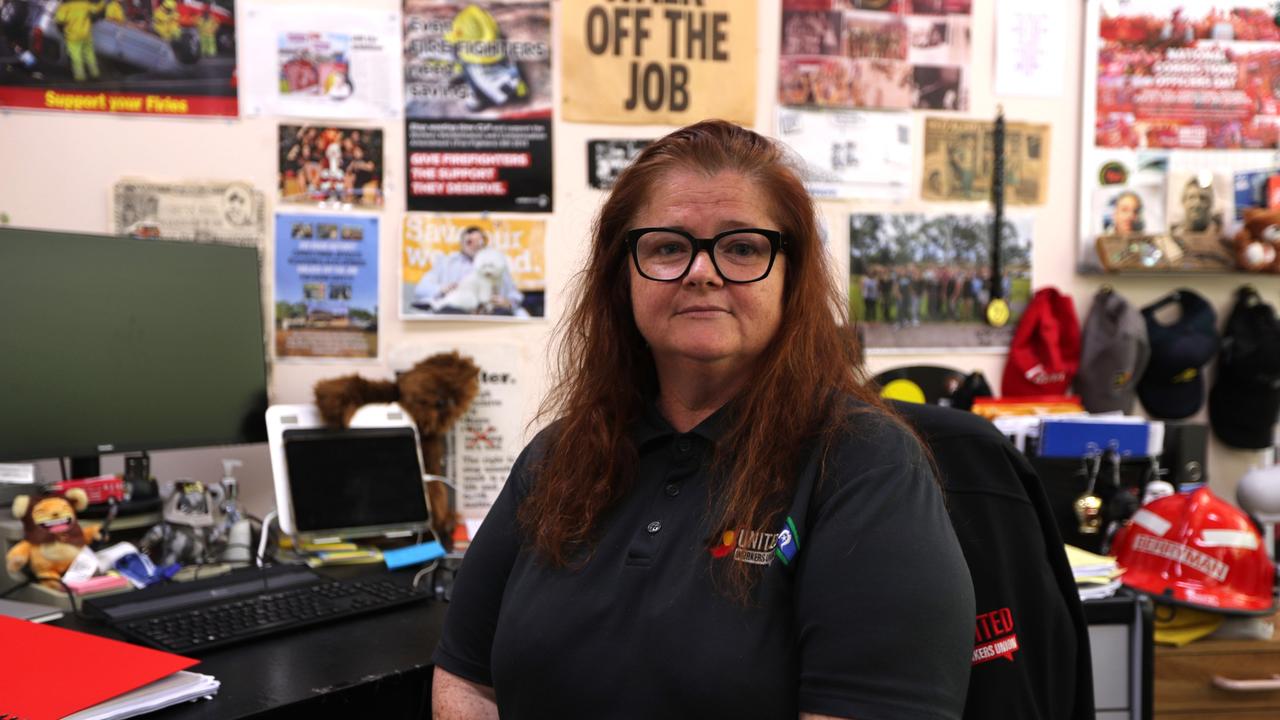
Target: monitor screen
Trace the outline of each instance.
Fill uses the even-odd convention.
[[[0,332],[0,462],[266,441],[267,378],[259,262],[257,248],[0,228],[0,272],[5,290],[5,321]]]
[[[416,435],[411,427],[388,428],[316,429],[291,429],[283,431],[283,445],[294,524],[297,533],[303,535],[330,534],[351,537],[361,534],[361,529],[376,533],[377,529],[427,524],[428,516]]]

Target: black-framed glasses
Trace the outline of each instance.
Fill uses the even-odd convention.
[[[719,276],[727,282],[744,283],[756,282],[767,277],[779,252],[787,247],[786,239],[780,231],[758,228],[741,228],[724,231],[710,238],[697,238],[685,231],[672,228],[649,227],[627,230],[626,238],[635,267],[641,276],[652,281],[667,282],[680,280],[688,274],[697,253],[707,251]]]

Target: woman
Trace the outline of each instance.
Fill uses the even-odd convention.
[[[596,222],[588,264],[559,334],[561,366],[544,410],[559,419],[528,446],[471,546],[457,579],[436,662],[432,709],[436,718],[520,717],[960,717],[975,631],[972,586],[928,463],[918,443],[879,403],[856,363],[856,348],[835,320],[845,301],[835,288],[816,226],[814,205],[773,141],[727,123],[709,120],[680,130],[648,146],[619,177]]]

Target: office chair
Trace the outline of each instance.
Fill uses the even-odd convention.
[[[987,420],[967,412],[939,406],[892,401],[891,406],[913,427],[933,453],[951,521],[969,566],[977,604],[975,650],[964,716],[966,720],[1006,717],[1084,720],[1094,718],[1093,676],[1087,624],[1059,533],[1038,477],[1024,456]]]

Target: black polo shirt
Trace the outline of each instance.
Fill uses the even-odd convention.
[[[554,428],[539,435],[519,458],[506,485],[468,551],[457,578],[435,663],[460,677],[494,687],[502,717],[791,718],[804,711],[859,718],[960,718],[973,648],[974,599],[970,578],[936,483],[915,439],[896,422],[875,415],[859,414],[826,455],[814,447],[797,475],[791,508],[766,528],[710,528],[709,467],[712,451],[726,424],[724,409],[688,433],[677,433],[653,410],[628,430],[640,457],[636,483],[602,522],[600,541],[584,566],[574,570],[549,567],[526,548],[516,522],[517,507],[535,479],[530,470]],[[762,571],[747,605],[731,600],[712,580],[714,563],[750,562]]]

